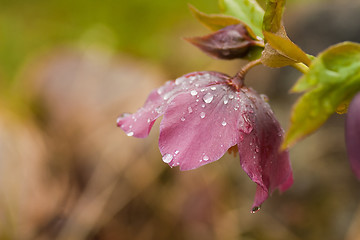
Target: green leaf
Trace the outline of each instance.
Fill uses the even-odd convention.
[[[266,47],[262,57],[262,61],[264,65],[271,67],[281,67],[301,62],[307,65],[311,65],[311,61],[303,51],[286,36],[280,36],[276,34],[269,32],[263,31],[264,35],[267,42],[270,46]]]
[[[287,133],[282,147],[285,148],[291,146],[299,140],[318,129],[335,111],[346,110],[346,105],[360,89],[360,44],[354,43],[346,42],[331,47],[320,54],[317,59],[313,61],[308,73],[303,76],[299,81],[297,90],[308,90],[297,102],[293,108],[291,119],[291,125]]]
[[[313,61],[313,63],[308,74],[298,80],[291,90],[293,92],[301,92],[312,88],[320,84],[332,83],[341,82],[349,76],[357,72],[360,65],[360,44],[356,43],[348,42],[344,42],[330,47],[319,55],[317,59]]]
[[[231,25],[235,25],[240,23],[242,22],[238,19],[234,17],[220,14],[207,14],[200,11],[190,4],[189,3],[189,7],[194,16],[205,26],[209,28],[210,30],[215,31],[219,30],[223,28]]]
[[[262,30],[262,26],[264,11],[256,1],[257,0],[219,0],[220,6],[222,11],[226,14],[235,17],[239,19],[250,27],[256,35],[262,38],[263,37]]]
[[[286,1],[287,0],[268,0],[266,4],[266,9],[263,20],[263,30],[269,32],[275,33],[279,31],[282,26],[282,17]]]

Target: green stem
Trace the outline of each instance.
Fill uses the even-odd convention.
[[[305,64],[301,63],[297,63],[290,65],[293,67],[304,74],[306,74],[309,70],[309,66],[308,68]]]

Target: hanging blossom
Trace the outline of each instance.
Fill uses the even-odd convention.
[[[242,168],[257,185],[256,195],[252,208],[252,212],[259,210],[261,205],[276,188],[283,192],[292,185],[293,181],[288,152],[279,150],[283,137],[284,131],[280,126],[264,96],[258,94],[251,88],[245,87],[241,78],[237,76],[232,78],[224,74],[216,72],[195,72],[183,76],[173,81],[168,81],[161,87],[151,92],[143,107],[133,114],[124,114],[117,119],[117,125],[130,136],[144,138],[148,135],[156,119],[164,115],[160,125],[159,147],[163,161],[172,167],[179,166],[181,170],[190,170],[215,161],[222,157],[231,147],[237,145]]]
[[[360,179],[360,92],[354,98],[351,103],[349,107],[347,116],[346,121],[346,132],[345,130],[346,138],[346,143],[347,151],[351,166],[354,172],[358,179]]]

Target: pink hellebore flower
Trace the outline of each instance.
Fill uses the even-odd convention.
[[[173,81],[169,81],[163,86],[151,92],[144,106],[133,114],[125,114],[117,119],[117,125],[125,131],[127,135],[142,138],[146,137],[157,118],[164,114],[160,127],[159,147],[164,161],[172,167],[179,166],[181,170],[191,170],[217,160],[223,156],[230,147],[237,145],[240,157],[240,162],[242,167],[248,175],[257,185],[255,200],[253,206],[253,212],[257,211],[262,203],[266,200],[271,192],[277,188],[281,191],[288,189],[293,184],[292,172],[287,151],[279,152],[283,137],[283,131],[266,101],[252,89],[243,86],[242,81],[239,77],[231,78],[224,74],[216,72],[195,72],[183,76]]]
[[[350,162],[350,164],[354,172],[358,179],[360,179],[360,92],[354,98],[351,103],[349,107],[348,112],[346,119],[346,144],[348,155]]]

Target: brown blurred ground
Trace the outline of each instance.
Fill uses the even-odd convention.
[[[16,82],[10,91],[20,94],[22,98],[3,96],[0,106],[0,239],[102,239],[141,240],[152,239],[277,240],[360,239],[360,184],[352,174],[346,159],[343,132],[344,116],[335,116],[319,131],[294,147],[290,152],[296,181],[293,187],[282,195],[275,193],[263,206],[262,210],[255,214],[249,214],[256,187],[241,169],[238,158],[227,154],[217,162],[192,171],[180,172],[177,168],[171,169],[163,163],[157,146],[158,132],[158,122],[154,127],[149,137],[145,139],[128,138],[116,125],[116,117],[123,112],[132,112],[141,106],[149,92],[170,78],[196,70],[217,70],[231,74],[235,73],[241,62],[223,62],[210,59],[180,40],[178,36],[189,36],[200,30],[192,18],[178,25],[175,34],[169,37],[177,46],[170,49],[167,64],[145,60],[138,56],[109,49],[103,45],[58,45],[28,58],[16,75]],[[360,41],[359,13],[360,5],[352,2],[321,1],[311,5],[311,11],[307,13],[305,4],[295,3],[289,6],[285,21],[291,38],[308,52],[315,54],[331,44],[345,40]],[[288,95],[287,91],[299,75],[292,69],[275,70],[259,67],[256,71],[250,72],[246,81],[260,92],[267,94],[277,116],[286,128],[288,122],[290,107],[298,96]],[[189,29],[188,22],[196,26]]]

